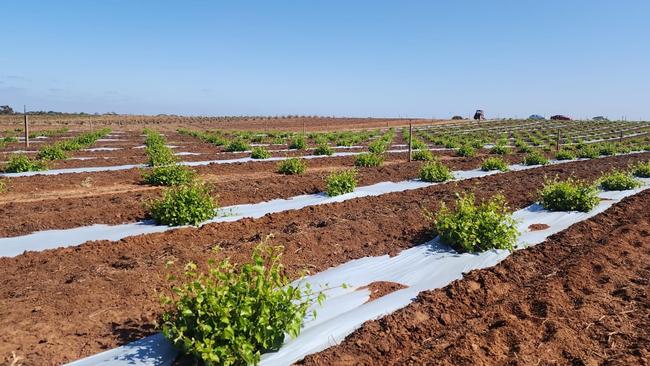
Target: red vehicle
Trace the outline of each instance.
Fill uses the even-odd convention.
[[[555,115],[550,117],[551,120],[558,120],[569,121],[572,119],[568,117],[563,115]]]

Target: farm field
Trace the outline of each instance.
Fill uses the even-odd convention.
[[[124,358],[133,342],[158,336],[164,310],[159,296],[170,292],[169,272],[179,275],[188,261],[205,271],[207,259],[246,264],[261,241],[283,246],[280,262],[289,281],[322,283],[323,303],[310,303],[317,317],[305,314],[302,333],[274,351],[261,352],[261,364],[420,364],[435,358],[442,364],[471,365],[487,362],[536,364],[539,358],[574,364],[612,363],[641,365],[648,356],[648,307],[649,206],[650,122],[517,120],[469,121],[295,117],[281,118],[199,118],[162,116],[34,116],[30,148],[21,141],[20,120],[2,116],[0,122],[0,361],[24,365],[95,364],[100,360],[178,365],[193,364],[189,357],[178,354],[167,341],[145,343],[144,352]],[[429,218],[459,207],[458,197],[471,192],[478,203],[501,196],[508,215],[513,213],[519,238],[505,246],[466,252],[437,238],[442,231]],[[547,210],[539,193],[553,182],[585,187],[593,202],[587,209]],[[171,192],[181,192],[183,200],[164,205]],[[406,275],[399,261],[417,260]]]

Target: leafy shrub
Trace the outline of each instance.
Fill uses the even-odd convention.
[[[577,157],[579,158],[583,158],[590,159],[596,158],[599,156],[599,152],[595,149],[591,147],[586,146],[584,147],[579,149],[577,153]]]
[[[387,150],[388,144],[382,140],[375,140],[369,144],[368,149],[371,153],[378,154],[382,154]]]
[[[83,147],[79,142],[72,140],[68,140],[66,141],[62,141],[56,144],[60,147],[61,150],[66,151],[77,151],[82,149]]]
[[[500,158],[496,157],[492,157],[488,158],[482,163],[481,168],[483,171],[487,171],[498,170],[504,172],[508,171],[509,169],[508,165],[505,161]]]
[[[490,154],[505,155],[509,154],[510,153],[510,149],[506,146],[497,144],[498,145],[496,145],[490,149]]]
[[[535,165],[544,165],[548,164],[548,159],[545,157],[540,153],[536,151],[534,151],[525,156],[523,160],[523,164],[528,166]]]
[[[292,286],[285,275],[281,260],[282,247],[268,247],[261,245],[254,249],[250,263],[237,266],[224,259],[218,264],[210,260],[207,273],[197,273],[197,265],[189,262],[185,267],[185,283],[173,286],[171,296],[163,296],[161,301],[166,310],[162,317],[162,331],[165,337],[184,353],[194,356],[206,365],[251,365],[259,363],[262,352],[277,350],[283,343],[287,332],[292,338],[298,335],[308,309],[315,299],[321,304],[324,299],[324,293],[315,295],[308,285],[302,288]],[[177,280],[172,275],[170,281]]]
[[[13,136],[7,136],[2,139],[4,143],[13,143],[18,142],[18,138],[17,138]]]
[[[306,163],[300,159],[296,158],[289,158],[289,159],[282,161],[278,165],[278,172],[282,174],[289,175],[293,175],[302,174],[306,169]]]
[[[554,180],[545,182],[544,186],[539,193],[540,197],[540,204],[546,209],[550,211],[576,211],[587,212],[594,208],[600,201],[597,195],[597,189],[595,185],[570,178],[564,181],[560,181]]]
[[[156,186],[175,186],[189,183],[195,178],[195,173],[187,167],[176,165],[168,165],[166,166],[155,166],[147,172],[143,172],[143,179],[145,183]]]
[[[373,167],[380,166],[383,162],[383,156],[378,154],[368,153],[362,153],[356,157],[355,161],[355,165],[361,167]]]
[[[608,156],[615,155],[617,151],[616,146],[617,145],[611,144],[602,144],[599,148],[598,153],[599,155],[604,156]]]
[[[252,150],[251,154],[251,158],[256,159],[267,159],[271,157],[271,153],[265,148],[260,146],[258,147],[254,147]]]
[[[145,148],[145,152],[146,152],[149,158],[148,162],[149,166],[154,167],[170,165],[176,163],[176,158],[173,153],[171,149],[165,145],[152,145]]]
[[[483,141],[479,139],[476,139],[469,142],[469,145],[475,149],[481,149],[485,145]]]
[[[443,144],[445,148],[451,149],[455,149],[459,147],[460,145],[460,143],[452,139],[449,139]]]
[[[518,148],[518,152],[521,153],[529,153],[533,151],[531,147],[525,143],[521,141],[520,140],[517,144],[516,142],[516,147]]]
[[[636,188],[640,186],[640,182],[632,176],[632,174],[627,172],[621,171],[614,171],[600,178],[598,182],[601,188],[608,191],[616,191],[627,190]]]
[[[47,169],[47,168],[44,162],[30,159],[29,157],[23,154],[13,154],[5,166],[5,172],[10,173],[15,173],[33,171],[39,171]]]
[[[227,145],[226,150],[228,152],[241,152],[250,150],[250,147],[248,143],[242,139],[238,138],[234,140],[233,140]]]
[[[560,150],[555,154],[555,159],[560,160],[571,160],[575,158],[575,154],[570,150],[564,149]]]
[[[422,167],[419,174],[420,179],[427,182],[444,182],[453,179],[454,177],[448,167],[438,161],[434,161],[424,164]]]
[[[491,249],[504,249],[513,250],[519,234],[515,222],[506,205],[504,196],[499,195],[494,197],[490,200],[477,205],[473,194],[466,194],[457,198],[455,210],[451,210],[443,203],[433,222],[435,230],[443,241],[461,252],[480,252]]]
[[[333,155],[334,151],[334,149],[329,146],[325,144],[321,144],[315,148],[314,153],[316,155],[326,155],[328,156]]]
[[[456,154],[457,156],[468,157],[474,157],[476,154],[475,149],[471,146],[467,144],[466,144],[456,149]]]
[[[37,154],[35,158],[42,160],[61,160],[67,157],[65,153],[60,146],[55,144],[56,145],[52,145],[46,146],[40,149]]]
[[[165,191],[162,198],[151,203],[149,208],[151,217],[158,223],[171,226],[188,225],[197,225],[202,222],[211,218],[215,215],[216,204],[211,196],[209,187],[201,183],[193,183],[191,184],[178,186],[170,188]]]
[[[343,194],[352,192],[356,188],[357,182],[357,172],[354,170],[342,170],[344,171],[335,172],[331,173],[326,179],[326,191],[329,196],[335,196]]]
[[[306,142],[304,137],[303,136],[299,136],[295,138],[294,138],[289,145],[289,149],[295,149],[302,150],[306,148]]]
[[[647,162],[640,162],[632,168],[632,174],[637,177],[644,178],[650,178],[650,161],[645,161]]]
[[[428,145],[419,139],[413,138],[411,148],[414,150],[421,150],[428,149]]]
[[[434,157],[431,151],[427,150],[418,150],[412,153],[412,159],[416,161],[429,161],[434,160]]]

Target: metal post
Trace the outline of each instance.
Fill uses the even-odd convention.
[[[24,129],[25,147],[28,148],[29,146],[29,131],[28,116],[26,112],[26,107],[24,104]]]
[[[623,144],[622,143],[623,137],[623,131],[620,131],[619,143]]]
[[[557,134],[556,151],[559,151],[560,147],[561,137],[561,131],[558,127]]]
[[[409,137],[408,156],[408,162],[411,162],[412,160],[412,125],[413,124],[409,123]]]

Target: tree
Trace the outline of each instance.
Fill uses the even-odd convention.
[[[3,115],[14,114],[14,110],[9,106],[7,105],[3,105],[5,106],[0,106],[0,115]]]

